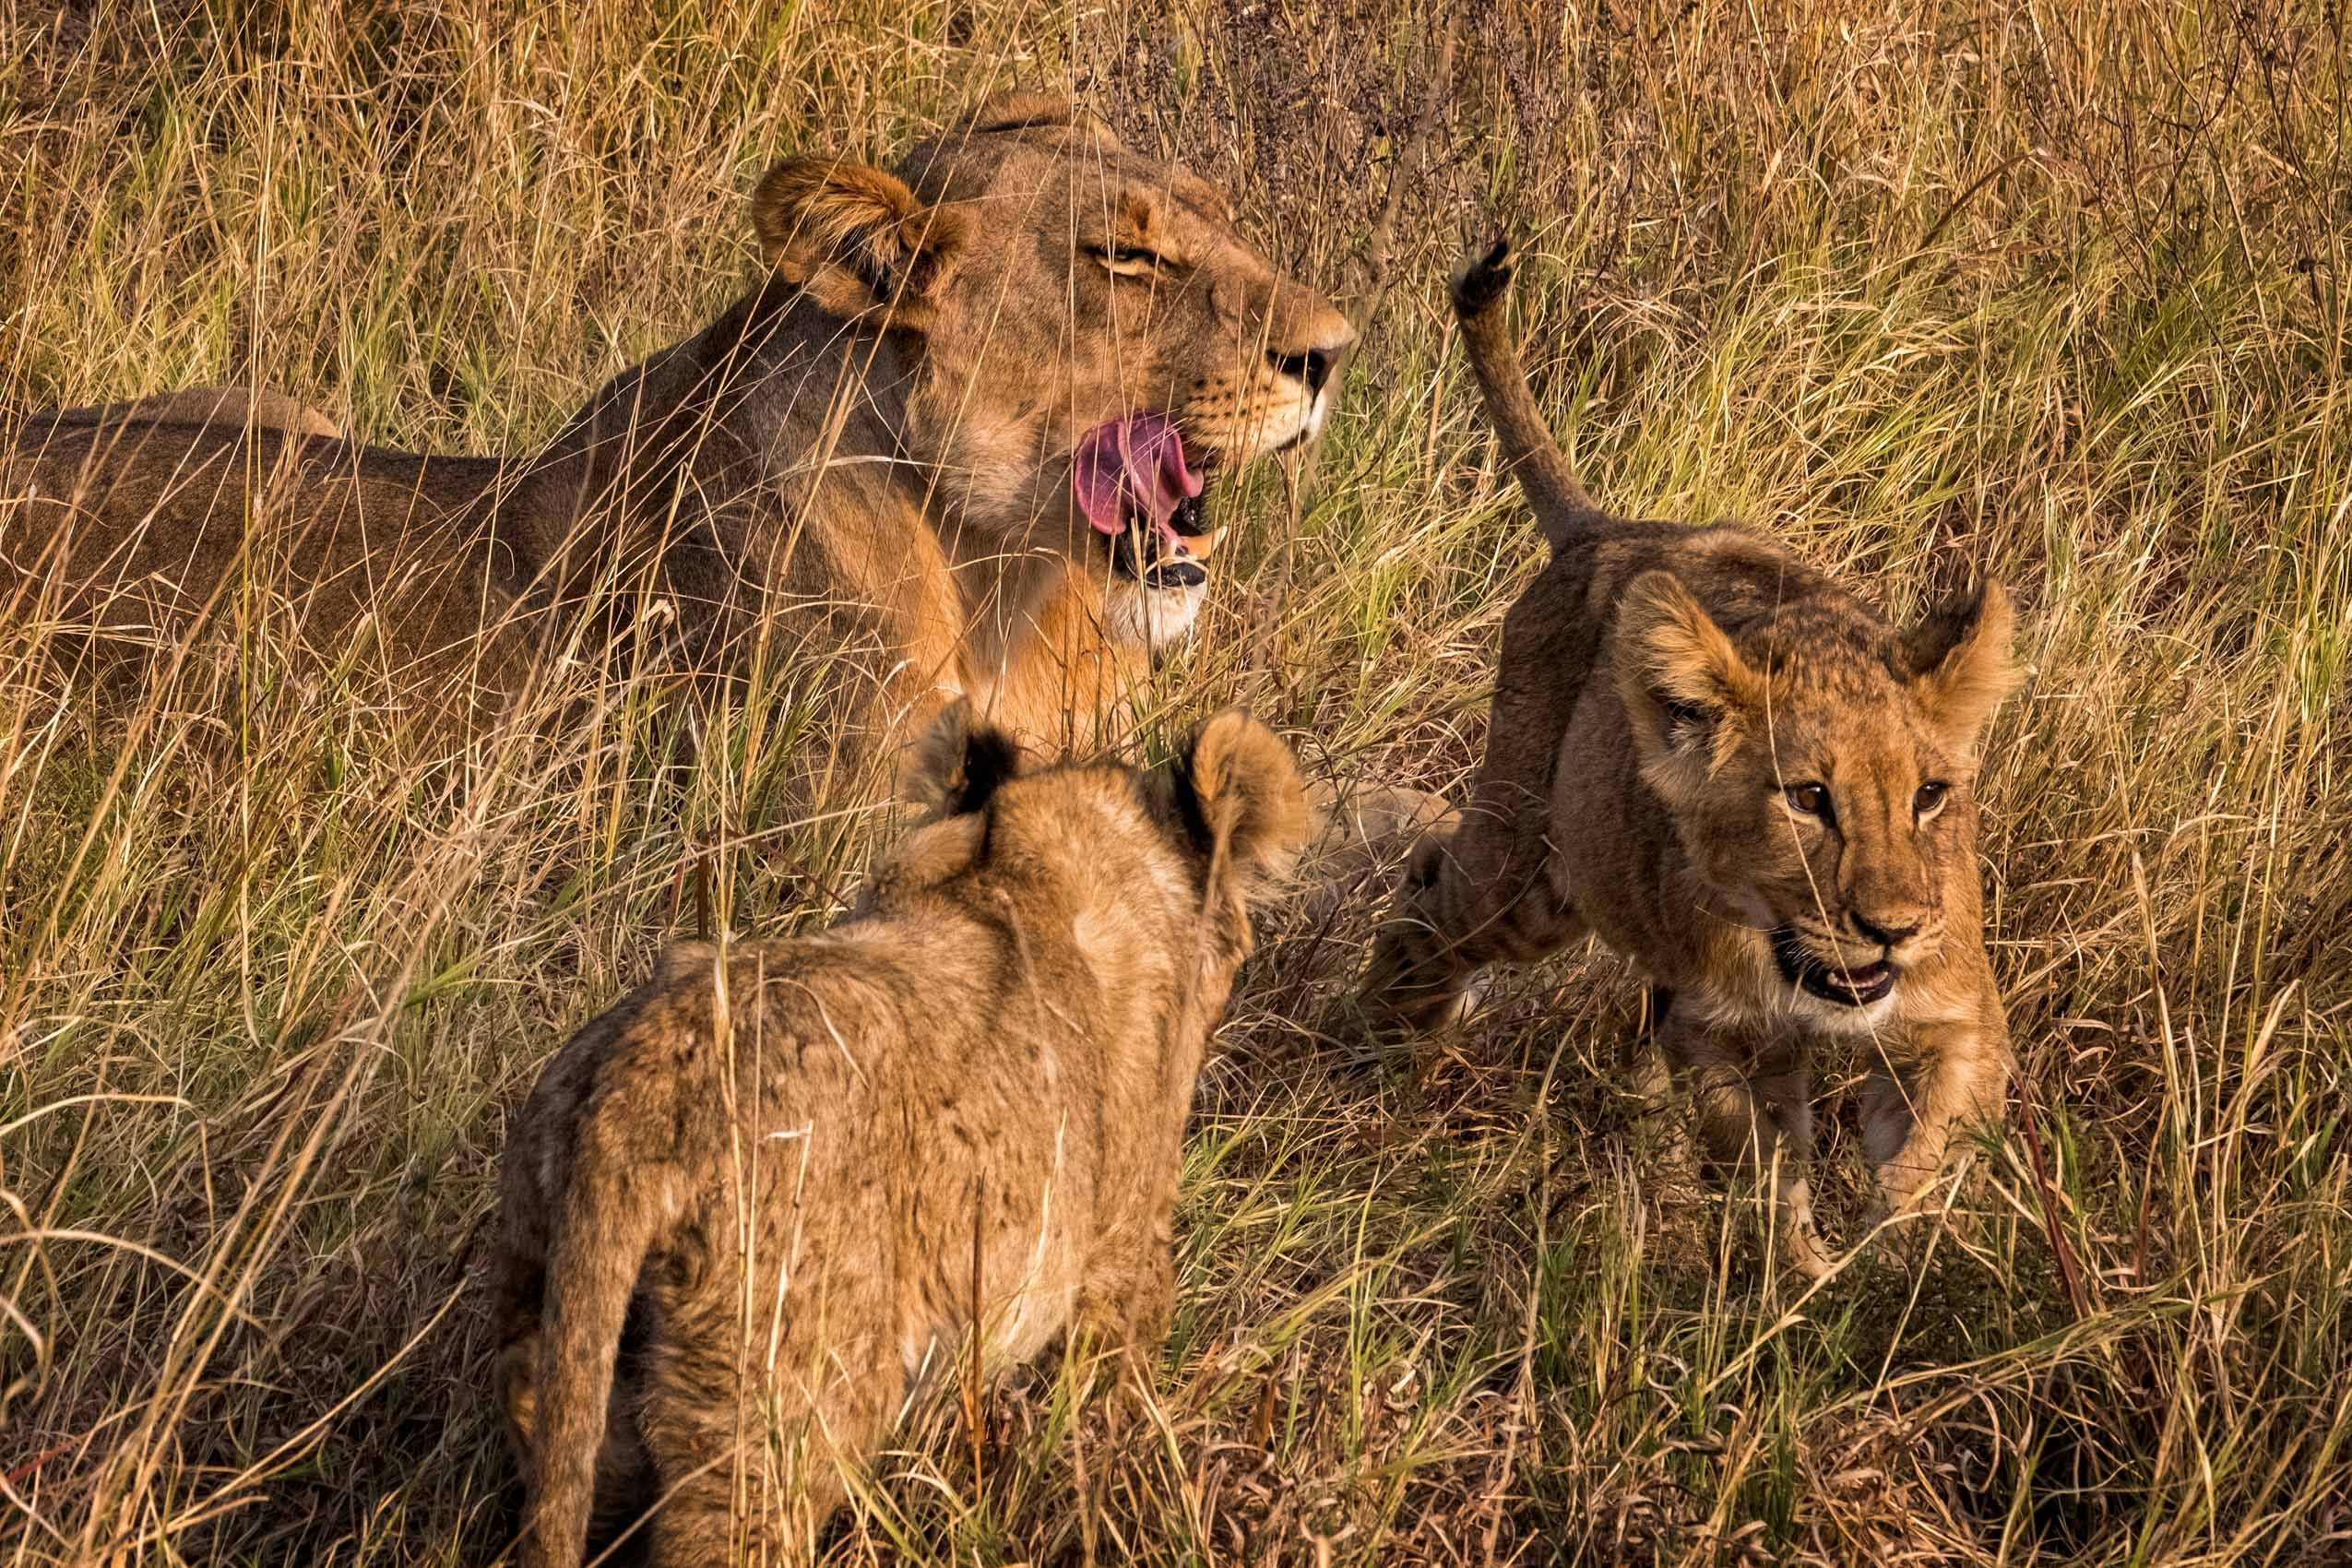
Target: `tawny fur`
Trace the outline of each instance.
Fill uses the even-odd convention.
[[[1086,752],[1123,737],[1155,646],[1190,624],[1199,589],[1148,589],[1113,567],[1111,549],[1070,504],[1070,453],[1087,429],[1140,410],[1173,416],[1194,456],[1230,467],[1319,434],[1337,386],[1309,382],[1345,353],[1352,330],[1322,296],[1277,274],[1237,232],[1223,196],[1187,172],[1133,153],[1067,100],[1026,94],[910,152],[895,174],[846,160],[790,160],[763,179],[751,207],[770,269],[709,327],[614,378],[532,459],[427,458],[165,410],[148,422],[40,414],[0,430],[0,601],[147,647],[176,635],[252,565],[283,568],[297,652],[339,660],[359,638],[431,714],[442,706],[432,681],[456,670],[494,707],[573,641],[579,606],[601,605],[588,647],[647,646],[675,669],[729,672],[800,649],[835,685],[826,727],[867,754],[891,754],[947,701],[964,695],[1032,744]],[[1143,229],[1166,266],[1154,279],[1113,273],[1110,254]]]
[[[552,1062],[519,1115],[504,1165],[498,1277],[502,1394],[529,1482],[525,1562],[573,1568],[588,1541],[663,1497],[647,1527],[655,1563],[696,1564],[797,1556],[911,1397],[955,1362],[979,1313],[988,1370],[1030,1360],[1065,1335],[1147,1375],[1165,1333],[1172,1295],[1171,1229],[1183,1131],[1206,1045],[1252,940],[1246,903],[1286,869],[1308,829],[1301,785],[1287,749],[1265,728],[1233,712],[1209,721],[1180,762],[1154,774],[1099,765],[1021,774],[1019,747],[957,704],[917,753],[918,794],[939,814],[882,866],[852,920],[812,938],[674,949],[655,979],[582,1030]]]
[[[1859,1048],[1870,1067],[1861,1104],[1865,1147],[1891,1206],[1918,1201],[1945,1165],[1959,1123],[2000,1116],[2012,1048],[1983,941],[1973,785],[1980,731],[2013,682],[2008,600],[1990,583],[1965,592],[1906,633],[1781,547],[1735,527],[1620,520],[1598,508],[1577,482],[1538,416],[1500,308],[1510,271],[1501,245],[1456,276],[1455,303],[1506,463],[1521,481],[1554,554],[1506,616],[1486,754],[1458,822],[1423,840],[1375,947],[1364,998],[1381,1024],[1426,1028],[1459,1013],[1474,973],[1492,962],[1534,960],[1594,933],[1647,974],[1666,1005],[1657,1038],[1694,1108],[1704,1152],[1723,1163],[1776,1167],[1781,1219],[1795,1262],[1812,1273],[1827,1267],[1803,1171],[1812,1146],[1810,1057],[1827,1039]],[[1884,959],[1897,967],[1892,993],[1868,1006],[1813,994],[1792,975],[1847,977]],[[1792,788],[1824,784],[1823,814],[1799,810]],[[1930,808],[1921,786],[1944,787]]]
[[[141,422],[203,424],[276,430],[295,435],[339,439],[342,433],[330,415],[268,388],[210,386],[158,394],[111,403],[65,409],[52,416],[61,424],[92,426]]]

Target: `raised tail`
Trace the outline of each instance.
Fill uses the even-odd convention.
[[[591,1111],[579,1128],[576,1160],[564,1193],[549,1253],[523,1559],[525,1568],[578,1568],[585,1553],[620,1340],[645,1259],[660,1233],[673,1222],[665,1171],[647,1165],[614,1141]]]
[[[1454,275],[1450,292],[1470,362],[1481,387],[1490,419],[1508,469],[1516,479],[1536,515],[1538,526],[1556,553],[1580,542],[1598,526],[1614,520],[1592,500],[1574,475],[1534,399],[1502,307],[1513,273],[1510,244],[1499,240],[1484,253],[1467,257]]]

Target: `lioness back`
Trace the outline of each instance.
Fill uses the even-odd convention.
[[[1506,615],[1487,754],[1457,827],[1423,844],[1375,950],[1365,997],[1376,1019],[1421,1028],[1458,1013],[1468,980],[1490,962],[1533,960],[1590,932],[1635,963],[1666,1004],[1657,1039],[1696,1109],[1704,1151],[1718,1161],[1774,1167],[1794,1259],[1811,1271],[1825,1268],[1801,1164],[1812,1145],[1809,1056],[1823,1039],[1867,1040],[1878,1063],[1862,1091],[1866,1149],[1893,1204],[1917,1200],[1942,1168],[1958,1122],[1997,1115],[2011,1052],[1984,946],[1972,790],[1980,731],[2010,683],[2008,601],[1991,584],[1969,588],[1905,631],[1780,546],[1740,528],[1620,520],[1590,501],[1541,426],[1499,308],[1508,273],[1501,248],[1456,278],[1455,304],[1505,459],[1535,505],[1554,558]]]
[[[1307,826],[1300,782],[1282,743],[1239,714],[1212,719],[1180,762],[1152,776],[1110,766],[1022,773],[1016,744],[956,706],[925,744],[918,781],[938,814],[885,862],[858,916],[811,938],[673,950],[653,980],[581,1031],[552,1061],[520,1115],[503,1168],[498,1299],[504,1398],[530,1485],[528,1562],[577,1564],[595,1517],[612,1527],[659,1495],[649,1539],[658,1564],[728,1561],[732,1499],[753,1498],[754,1556],[800,1550],[919,1386],[953,1362],[979,1312],[989,1368],[1030,1359],[1066,1331],[1152,1362],[1172,1299],[1170,1236],[1182,1133],[1206,1042],[1251,941],[1246,902],[1296,853]]]
[[[110,403],[65,408],[45,417],[68,425],[107,425],[138,422],[193,423],[238,428],[278,430],[294,435],[339,440],[343,432],[326,413],[268,388],[207,386],[157,394]]]
[[[15,619],[50,621],[63,636],[97,647],[128,647],[147,659],[174,647],[201,622],[258,613],[292,659],[331,669],[364,644],[397,685],[442,684],[451,673],[497,679],[512,651],[500,630],[517,605],[511,564],[477,522],[474,507],[497,479],[499,464],[481,458],[428,458],[267,428],[139,418],[79,421],[67,415],[26,420],[0,434],[0,602]]]

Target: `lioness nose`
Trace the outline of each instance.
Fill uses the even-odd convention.
[[[1311,393],[1319,393],[1326,383],[1336,360],[1335,353],[1317,348],[1296,353],[1285,353],[1277,350],[1268,350],[1266,358],[1279,374],[1303,381]]]
[[[1859,910],[1849,911],[1848,919],[1857,932],[1867,939],[1890,948],[1897,946],[1918,934],[1924,922],[1923,912],[1916,909],[1887,909],[1868,917]]]

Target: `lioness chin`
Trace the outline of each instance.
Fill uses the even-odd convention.
[[[886,172],[841,158],[795,157],[767,171],[750,206],[767,267],[752,289],[707,329],[613,378],[544,451],[526,461],[416,456],[315,438],[299,406],[226,405],[207,423],[190,398],[31,417],[0,432],[0,601],[46,624],[148,649],[261,586],[286,606],[297,651],[328,665],[365,644],[392,688],[384,700],[430,717],[448,711],[446,683],[463,680],[476,712],[493,711],[570,650],[654,639],[668,667],[727,677],[789,660],[829,695],[813,727],[864,756],[888,756],[958,695],[1032,745],[1086,752],[1122,739],[1152,655],[1191,626],[1211,580],[1218,475],[1321,434],[1353,331],[1324,297],[1277,274],[1235,228],[1226,197],[1186,171],[1138,155],[1067,99],[1027,95],[995,101]]]
[[[1702,1150],[1716,1161],[1773,1170],[1780,1221],[1795,1263],[1812,1275],[1831,1265],[1814,1221],[1804,1167],[1812,1144],[1810,1055],[1825,1039],[1860,1045],[1871,1060],[1860,1105],[1864,1147],[1892,1206],[1919,1200],[1943,1168],[1959,1122],[1999,1117],[2012,1059],[2007,1028],[1985,951],[1976,857],[1978,744],[1986,722],[2013,683],[2010,604],[1995,584],[1974,586],[1902,631],[1788,551],[1733,526],[1623,520],[1598,508],[1571,474],[1534,404],[1501,307],[1511,271],[1501,244],[1457,273],[1453,298],[1498,441],[1551,547],[1553,559],[1506,615],[1486,755],[1457,826],[1423,840],[1375,946],[1363,997],[1380,1024],[1426,1028],[1457,1012],[1475,971],[1495,961],[1530,961],[1594,933],[1647,974],[1663,1006],[1656,1038],[1694,1107]]]
[[[525,1562],[536,1568],[575,1568],[597,1511],[609,1530],[660,1498],[647,1526],[654,1563],[699,1564],[796,1555],[919,1388],[956,1360],[978,1317],[986,1369],[1026,1361],[1068,1331],[1092,1348],[1155,1360],[1172,1302],[1171,1228],[1183,1132],[1206,1041],[1252,941],[1247,904],[1292,860],[1308,825],[1290,754],[1270,731],[1236,712],[1210,719],[1180,760],[1151,774],[1105,765],[1023,772],[1010,737],[972,724],[959,703],[920,749],[914,784],[938,814],[884,863],[854,917],[814,937],[673,949],[654,980],[581,1030],[552,1061],[518,1117],[503,1167],[498,1296],[504,1400],[529,1482]]]

